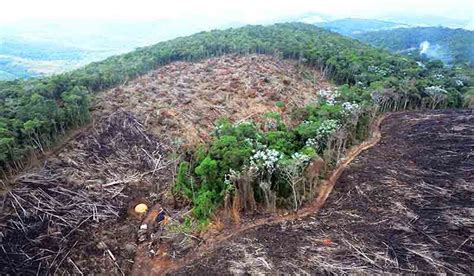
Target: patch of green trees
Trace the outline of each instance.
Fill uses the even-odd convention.
[[[268,210],[275,210],[278,206],[297,210],[305,202],[314,198],[317,192],[318,181],[325,178],[327,171],[334,167],[347,148],[360,142],[367,136],[370,125],[377,111],[371,103],[371,97],[345,86],[338,91],[321,91],[317,101],[304,107],[295,107],[288,115],[292,123],[286,123],[279,112],[270,112],[258,123],[247,121],[233,124],[226,120],[218,121],[210,143],[202,146],[179,166],[176,183],[173,190],[176,197],[184,199],[192,203],[194,216],[205,226],[213,211],[223,204],[230,206],[237,211],[255,211],[258,205],[263,206]],[[310,162],[324,162],[322,168],[306,170]]]

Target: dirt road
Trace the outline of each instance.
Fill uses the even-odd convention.
[[[357,157],[341,177],[323,209],[317,214],[303,219],[252,229],[223,243],[215,250],[206,254],[196,262],[171,273],[172,274],[271,273],[379,273],[384,272],[401,273],[405,272],[454,273],[471,273],[474,269],[474,248],[473,244],[474,224],[474,113],[470,110],[414,112],[393,114],[386,119],[382,127],[382,139],[379,144]]]

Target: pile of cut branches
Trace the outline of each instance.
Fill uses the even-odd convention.
[[[234,122],[260,118],[266,112],[279,110],[275,105],[279,102],[284,103],[286,108],[297,106],[304,106],[315,99],[315,91],[332,87],[318,70],[291,60],[282,60],[275,57],[264,55],[227,55],[197,62],[175,62],[160,68],[131,82],[125,86],[115,88],[101,95],[96,105],[98,110],[105,113],[121,108],[136,112],[147,128],[156,134],[170,136],[186,145],[192,146],[210,140],[209,134],[213,129],[215,120],[224,117]]]
[[[68,256],[77,243],[76,231],[81,231],[81,227],[87,223],[97,223],[103,220],[118,217],[121,203],[117,197],[111,196],[116,192],[112,189],[92,190],[85,190],[70,182],[63,176],[43,171],[39,174],[30,174],[22,175],[17,181],[18,187],[9,192],[9,200],[14,212],[9,218],[2,242],[1,260],[2,273],[12,273],[17,275],[35,273],[45,271],[55,274],[64,262],[74,263]]]
[[[164,171],[170,168],[172,163],[166,159],[167,147],[163,142],[146,133],[142,124],[130,113],[119,111],[101,119],[90,132],[82,134],[69,144],[57,157],[51,158],[38,170],[22,175],[15,179],[11,190],[6,194],[5,203],[6,216],[1,219],[0,230],[0,274],[25,274],[48,273],[54,274],[66,271],[78,273],[87,273],[81,266],[88,256],[84,248],[88,243],[96,244],[107,241],[94,241],[90,232],[100,228],[108,221],[117,221],[125,212],[131,196],[140,194],[147,195],[152,187],[159,189]],[[108,248],[101,248],[104,252],[108,250],[110,257],[103,253],[99,258],[111,258],[112,265],[122,272],[119,262]],[[128,225],[131,233],[137,231],[132,225]],[[123,239],[134,239],[132,235]],[[88,235],[89,239],[80,239]]]

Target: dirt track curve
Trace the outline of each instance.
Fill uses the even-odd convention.
[[[406,272],[419,273],[459,273],[470,274],[474,269],[474,248],[473,243],[474,217],[474,113],[470,110],[446,110],[442,111],[409,112],[394,114],[387,118],[382,125],[382,139],[376,146],[358,156],[344,172],[336,185],[325,206],[319,213],[297,220],[262,226],[249,230],[226,241],[191,264],[168,273],[174,274],[273,273],[379,273],[383,272],[400,273]]]

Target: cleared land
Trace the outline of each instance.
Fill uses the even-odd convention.
[[[208,139],[215,120],[221,117],[228,117],[234,121],[256,119],[265,112],[278,110],[274,103],[284,101],[290,110],[292,106],[301,106],[317,98],[317,92],[330,86],[317,71],[300,65],[296,62],[260,55],[244,56],[226,56],[195,63],[177,62],[163,67],[126,85],[101,93],[95,102],[93,123],[53,155],[41,161],[40,165],[18,176],[2,194],[0,222],[0,274],[46,274],[78,273],[127,274],[131,271],[137,249],[138,229],[142,219],[128,210],[138,202],[161,203],[174,218],[190,210],[176,205],[169,195],[169,188],[174,179],[177,158],[187,146],[191,147]],[[196,241],[182,234],[170,237],[173,243],[180,244],[180,250],[188,250]],[[156,244],[150,244],[145,254],[152,250]],[[288,114],[284,111],[284,118],[288,120]]]
[[[296,62],[263,55],[250,55],[246,56],[230,55],[194,63],[182,62],[174,62],[136,80],[127,86],[114,89],[100,96],[96,110],[97,114],[107,113],[120,109],[134,112],[151,132],[156,135],[172,137],[175,143],[180,143],[189,146],[206,141],[214,128],[214,122],[220,118],[229,118],[234,121],[258,119],[265,113],[269,111],[277,111],[276,102],[280,101],[284,102],[289,110],[294,106],[301,107],[310,102],[315,100],[317,91],[330,88],[330,84],[323,79],[319,71],[300,65]]]
[[[174,180],[176,163],[185,150],[209,139],[215,119],[227,117],[234,121],[257,119],[264,113],[278,110],[274,103],[281,101],[287,103],[282,118],[291,125],[290,109],[294,106],[302,106],[316,99],[317,91],[331,87],[318,71],[300,65],[296,62],[261,55],[239,56],[231,55],[193,63],[181,62],[172,63],[122,86],[100,94],[95,101],[93,123],[38,166],[18,176],[5,192],[1,204],[0,231],[0,274],[130,274],[135,263],[153,263],[153,255],[161,245],[170,250],[170,260],[186,260],[202,240],[179,231],[161,232],[160,240],[138,243],[138,227],[143,219],[129,210],[138,202],[161,203],[175,221],[190,209],[172,200],[169,189]],[[384,123],[381,143],[360,156],[342,176],[324,209],[316,215],[297,220],[255,228],[224,242],[214,251],[175,273],[190,273],[327,272],[453,272],[468,273],[473,270],[473,164],[474,117],[471,111],[434,111],[393,114]]]
[[[473,242],[474,218],[474,115],[471,110],[408,112],[393,114],[386,119],[382,126],[382,139],[376,146],[360,155],[342,175],[324,208],[319,213],[299,220],[263,226],[248,231],[221,244],[216,250],[205,255],[196,262],[171,273],[176,274],[269,273],[296,273],[301,274],[318,273],[363,273],[371,274],[384,272],[397,273],[456,273],[471,274],[474,269],[474,247]]]

